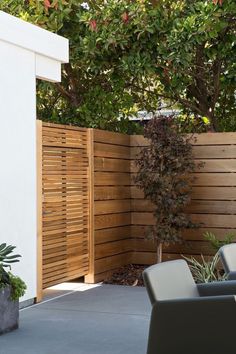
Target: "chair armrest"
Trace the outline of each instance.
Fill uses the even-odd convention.
[[[236,271],[230,271],[227,275],[227,277],[228,275],[227,280],[233,281],[234,280],[236,280]]]
[[[236,307],[236,296],[228,295],[226,296],[217,296],[190,298],[184,298],[172,300],[168,300],[157,302],[153,305],[151,320],[153,323],[160,324],[158,330],[163,331],[173,325],[172,330],[182,336],[184,331],[185,335],[190,337],[195,331],[195,335],[201,328],[201,332],[205,331],[207,333],[217,326],[217,322],[222,332],[227,333],[227,335],[233,334],[235,331]],[[168,335],[172,331],[167,331]]]
[[[210,354],[208,353],[220,354],[224,353],[231,354],[235,354],[235,346],[231,343],[234,343],[232,339],[235,335],[236,301],[235,296],[226,296],[200,297],[196,298],[168,300],[157,302],[153,305],[150,325],[148,350],[147,354],[156,354],[157,352],[161,354],[171,353],[175,354],[179,353],[184,354],[189,354],[189,348],[191,348],[191,354]],[[219,337],[221,341],[215,341]]]
[[[163,309],[172,308],[173,311],[177,310],[179,307],[179,309],[183,308],[184,312],[187,311],[191,311],[190,309],[203,311],[203,313],[209,309],[215,308],[217,312],[219,310],[219,306],[230,306],[236,310],[236,296],[232,295],[222,295],[220,296],[207,296],[191,298],[182,298],[171,300],[165,300],[158,302],[154,304],[153,309],[154,311],[154,308],[158,308],[158,310]]]
[[[166,300],[155,303],[152,310],[152,316],[156,317],[159,322],[159,317],[165,317],[169,321],[173,321],[177,323],[179,318],[183,322],[188,323],[197,328],[200,326],[199,328],[206,326],[207,322],[213,325],[215,320],[224,323],[226,327],[230,324],[234,327],[235,323],[236,315],[236,297],[231,295],[224,296],[208,296],[192,298],[183,298],[171,300]],[[194,318],[194,324],[192,323]]]
[[[204,296],[203,297],[207,296],[211,296],[230,295],[236,295],[236,281],[232,280],[233,281],[223,281],[207,283],[197,284],[197,286],[200,296]]]

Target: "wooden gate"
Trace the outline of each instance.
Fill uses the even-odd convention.
[[[89,181],[88,130],[79,128],[43,123],[41,132],[42,136],[42,149],[41,153],[42,157],[42,214],[42,287],[46,288],[50,286],[86,275],[89,271]]]

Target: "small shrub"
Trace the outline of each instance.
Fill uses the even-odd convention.
[[[227,244],[228,244],[232,243],[235,238],[235,234],[231,233],[226,234],[224,239],[223,240],[219,240],[212,232],[205,232],[203,235],[206,240],[209,241],[213,248],[214,248],[218,251],[221,247]]]
[[[17,299],[25,294],[26,286],[22,279],[18,277],[13,275],[10,271],[6,271],[6,267],[11,269],[11,264],[14,263],[19,262],[20,255],[16,255],[12,254],[15,248],[15,246],[8,245],[5,243],[2,244],[0,244],[0,289],[10,286],[11,288],[11,299],[13,300],[17,300]]]
[[[203,255],[201,255],[202,262],[200,262],[193,257],[188,258],[183,256],[186,260],[188,263],[194,279],[197,283],[205,283],[217,281],[221,281],[226,279],[226,275],[221,273],[221,272],[218,268],[218,266],[220,259],[218,252],[217,252],[213,258],[209,261],[206,261]]]
[[[193,159],[192,148],[189,138],[179,133],[177,126],[175,124],[174,116],[169,117],[161,116],[159,117],[154,117],[145,128],[144,135],[150,142],[149,146],[143,148],[137,158],[136,163],[138,170],[135,180],[137,187],[143,190],[145,198],[150,200],[154,207],[155,224],[151,229],[149,234],[157,244],[157,262],[160,262],[162,257],[162,245],[181,241],[182,237],[181,233],[183,229],[197,227],[197,225],[192,223],[188,216],[184,211],[190,200],[191,186],[193,179],[191,173],[195,171],[196,166]]]

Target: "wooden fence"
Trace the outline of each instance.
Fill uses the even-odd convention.
[[[42,226],[43,244],[43,285],[46,286],[84,275],[87,282],[94,282],[103,280],[113,270],[128,263],[151,264],[155,262],[155,245],[144,238],[148,227],[153,223],[152,206],[148,201],[144,200],[142,192],[135,187],[133,179],[136,169],[134,161],[139,150],[149,143],[141,136],[131,136],[99,130],[74,128],[65,126],[43,124],[42,132],[42,154],[43,222]],[[195,174],[191,204],[186,210],[194,221],[202,224],[198,230],[189,230],[183,233],[185,243],[167,246],[164,250],[164,259],[180,258],[181,254],[199,256],[200,254],[211,255],[215,252],[203,236],[204,231],[213,231],[219,238],[224,239],[226,232],[236,232],[236,133],[208,133],[197,135],[193,148],[196,161],[204,161],[203,167]],[[40,221],[39,223],[39,247],[40,245]],[[40,200],[40,180],[39,182],[39,204]]]

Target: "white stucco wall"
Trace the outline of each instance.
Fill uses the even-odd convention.
[[[22,255],[21,262],[12,266],[12,271],[23,278],[27,285],[27,293],[21,301],[36,297],[37,289],[37,238],[36,161],[36,77],[52,81],[59,81],[61,64],[68,59],[68,41],[39,28],[31,25],[0,12],[0,243],[5,242],[16,246],[16,252]]]
[[[0,157],[0,223],[1,227],[0,238],[0,243],[5,242],[17,246],[17,250],[22,256],[20,263],[13,267],[14,273],[21,275],[28,287],[27,294],[27,298],[35,297],[36,281],[36,209],[36,154],[35,131],[36,127],[35,110],[35,66],[34,53],[7,43],[0,43]],[[12,94],[9,98],[9,90]],[[15,62],[17,59],[17,67]]]

